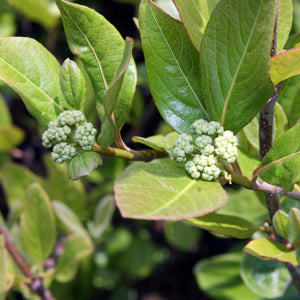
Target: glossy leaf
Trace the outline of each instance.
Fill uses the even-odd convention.
[[[297,258],[294,252],[293,252],[284,245],[278,242],[265,238],[260,238],[253,240],[246,245],[243,250],[246,253],[257,257],[263,259],[271,259],[280,261],[284,262],[288,262],[295,266],[299,263],[298,262]]]
[[[300,213],[299,209],[295,208],[291,208],[288,218],[288,228],[289,230],[288,239],[292,244],[296,242],[299,239],[300,235]]]
[[[279,91],[278,101],[283,108],[288,120],[289,126],[291,127],[295,125],[300,118],[300,104],[298,96],[300,92],[300,75],[297,75],[286,80],[283,85],[281,89]]]
[[[23,208],[21,216],[21,232],[22,242],[27,253],[38,263],[42,265],[45,259],[51,254],[56,242],[56,225],[53,210],[48,196],[44,190],[37,184],[31,184],[26,192],[26,196],[23,202]]]
[[[291,35],[290,36],[286,43],[284,47],[285,50],[288,50],[293,48],[296,47],[296,43],[297,45],[300,41],[300,32],[296,32],[298,33],[295,33]]]
[[[277,43],[277,52],[278,52],[283,49],[289,37],[290,32],[292,27],[293,17],[293,5],[292,0],[279,0],[278,19],[278,31],[277,36],[278,34]]]
[[[11,125],[9,126],[0,126],[0,152],[9,152],[19,145],[23,140],[25,136],[24,131],[18,127]]]
[[[248,255],[244,255],[241,266],[241,275],[245,283],[255,294],[259,295],[264,298],[272,298],[281,297],[284,293],[287,287],[290,280],[290,275],[284,263],[278,261],[272,260],[260,260],[253,256]],[[285,299],[284,297],[279,299]]]
[[[76,180],[84,176],[88,175],[95,169],[100,165],[102,164],[102,160],[99,154],[98,154],[94,152],[82,152],[76,156],[71,160],[68,163],[68,175],[71,180]]]
[[[52,203],[55,213],[58,218],[65,226],[69,231],[75,233],[88,235],[86,231],[78,218],[70,208],[61,202],[57,201],[52,201]]]
[[[212,14],[203,37],[200,52],[201,74],[201,86],[206,105],[210,118],[220,122],[224,127],[236,133],[241,129],[259,112],[273,92],[274,88],[269,77],[269,57],[275,17],[275,1],[271,0],[262,1],[254,0],[230,0],[219,2]]]
[[[182,21],[192,42],[197,50],[200,51],[201,40],[212,11],[215,6],[220,0],[196,0],[192,1],[188,0],[173,0],[179,12]]]
[[[78,268],[78,264],[79,260],[90,255],[93,250],[93,246],[92,242],[88,236],[80,234],[73,234],[68,236],[64,242],[64,248],[62,253],[59,257],[55,269],[55,279],[60,282],[64,283],[72,280],[76,274]]]
[[[7,262],[8,258],[5,245],[4,236],[2,235],[0,235],[0,271],[1,269],[0,276],[0,300],[5,300],[6,298],[6,285],[8,273],[8,266]]]
[[[72,109],[77,110],[83,110],[87,95],[85,80],[83,75],[81,71],[75,62],[67,58],[63,64],[60,70],[59,76],[60,80],[60,85],[65,99]]]
[[[91,80],[96,94],[96,103],[99,116],[103,122],[105,114],[103,103],[105,94],[117,71],[120,65],[125,42],[115,27],[111,24],[101,15],[92,9],[81,5],[75,4],[62,0],[56,0],[57,5],[61,13],[63,23],[68,44],[73,54],[78,56],[82,61]],[[125,75],[124,82],[121,90],[120,97],[115,113],[115,119],[118,127],[122,127],[127,118],[131,105],[135,89],[136,81],[136,68],[133,60],[132,60]]]
[[[180,20],[179,12],[178,11],[172,0],[155,0],[155,2],[162,10],[175,19]]]
[[[0,79],[10,86],[20,95],[28,110],[42,125],[46,127],[49,121],[56,119],[58,114],[61,113],[66,106],[59,85],[59,70],[60,66],[55,57],[40,44],[34,40],[29,38],[15,37],[9,38],[0,38]]]
[[[133,43],[132,39],[127,37],[126,40],[122,60],[118,69],[111,83],[106,91],[104,98],[105,117],[101,129],[101,133],[98,139],[98,143],[102,146],[110,146],[114,141],[116,136],[117,130],[120,130],[117,125],[114,115],[119,102],[120,97],[120,93],[122,88],[125,76],[125,72],[127,71],[129,64],[132,58]]]
[[[280,82],[293,76],[298,75],[300,74],[300,48],[294,48],[278,54],[277,55],[272,57],[271,60],[270,75],[272,80],[274,84],[278,84]]]
[[[289,233],[289,218],[287,214],[283,211],[282,210],[278,210],[275,214],[272,220],[272,223],[276,231],[281,237],[286,238],[288,237]]]
[[[155,160],[150,163],[136,163],[127,168],[116,180],[114,188],[116,201],[121,213],[125,217],[143,219],[156,219],[175,220],[196,217],[209,213],[215,210],[226,202],[227,198],[226,194],[221,186],[217,181],[209,182],[198,180],[193,180],[186,175],[185,169],[174,163],[168,159]]]
[[[287,190],[292,190],[294,183],[300,182],[300,175],[298,171],[300,167],[300,143],[299,139],[300,129],[300,123],[290,129],[277,140],[275,141],[273,146],[263,159],[260,167],[255,170],[254,175],[259,175],[263,180],[268,182],[268,183],[282,187]]]
[[[201,228],[211,231],[215,233],[233,237],[242,239],[250,237],[259,229],[255,225],[248,221],[242,218],[236,216],[232,216],[224,215],[216,213],[212,213],[204,216],[192,219],[184,220],[188,223]]]
[[[56,7],[54,7],[51,1],[47,0],[25,0],[27,1],[19,0],[8,0],[9,3],[28,18],[33,21],[38,23],[48,29],[53,29],[57,23],[59,19],[59,15],[57,11]]]
[[[205,259],[196,264],[194,271],[199,287],[213,299],[248,300],[262,300],[258,296],[247,287],[243,282],[240,275],[240,264],[242,257],[242,253],[228,253],[230,254],[218,255]]]
[[[182,132],[189,132],[191,123],[200,118],[207,119],[208,115],[203,104],[199,82],[200,75],[199,54],[191,43],[182,23],[172,18],[166,14],[150,0],[143,0],[140,5],[139,16],[140,32],[145,59],[150,89],[156,105],[164,119],[177,131]]]
[[[115,210],[115,204],[114,200],[113,195],[107,195],[99,201],[97,205],[94,213],[93,222],[88,223],[88,227],[89,231],[94,238],[98,238],[102,235],[109,225],[113,214]]]

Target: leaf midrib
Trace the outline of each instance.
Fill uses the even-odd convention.
[[[181,68],[179,63],[166,38],[159,24],[158,23],[157,19],[156,19],[152,8],[151,5],[149,5],[151,12],[153,18],[167,46],[181,73],[186,82],[195,98],[199,105],[201,109],[208,119],[209,119],[209,116],[206,110],[203,106],[201,102],[196,93],[192,87],[186,76]]]
[[[101,75],[105,88],[106,91],[108,88],[108,87],[104,74],[103,68],[99,59],[96,53],[94,48],[91,44],[85,33],[83,32],[79,26],[67,11],[64,7],[64,11],[65,13],[70,19],[77,28],[82,35],[86,42],[87,42],[88,46],[92,52],[97,62]],[[65,2],[64,0],[63,2]]]
[[[53,105],[57,106],[61,111],[65,111],[64,110],[58,103],[56,103],[54,99],[50,97],[47,93],[31,80],[17,69],[16,68],[1,57],[0,58],[0,59],[3,63],[7,65],[23,78],[33,86],[34,86],[34,88],[38,90],[51,101]],[[4,82],[8,82],[2,77],[0,77]],[[12,86],[14,85],[8,84]]]
[[[283,157],[274,161],[273,161],[270,163],[266,165],[259,169],[259,173],[260,173],[266,170],[273,165],[277,164],[278,163],[283,162],[288,159],[294,156],[299,155],[300,155],[300,151],[298,151],[296,152],[291,154]]]
[[[235,73],[229,89],[225,100],[222,112],[221,120],[221,124],[223,124],[224,126],[225,121],[227,108],[230,97],[236,81],[238,75],[248,49],[249,44],[254,32],[254,28],[255,29],[257,25],[257,21],[261,13],[262,4],[262,0],[260,3],[260,6],[256,16],[255,23],[254,23],[250,34],[243,52],[242,56]]]
[[[196,183],[196,180],[192,180],[189,184],[185,186],[182,190],[167,202],[167,203],[160,207],[152,211],[146,213],[145,215],[151,215],[155,214],[160,211],[171,205],[173,203],[178,199],[185,193]]]

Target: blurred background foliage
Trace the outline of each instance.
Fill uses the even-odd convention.
[[[11,237],[30,265],[36,267],[33,245],[26,242],[26,231],[21,226],[30,226],[23,220],[40,211],[27,198],[28,188],[34,184],[52,201],[48,214],[55,213],[57,241],[53,252],[42,266],[45,278],[49,277],[50,288],[57,299],[80,300],[90,299],[129,300],[235,299],[266,299],[271,295],[280,299],[298,299],[292,286],[285,297],[279,297],[284,288],[279,282],[286,283],[286,274],[283,270],[280,274],[272,272],[278,263],[273,261],[264,263],[241,253],[241,248],[248,242],[217,236],[180,222],[138,221],[123,219],[115,208],[113,197],[113,182],[128,164],[122,159],[105,159],[103,165],[86,178],[73,182],[68,179],[65,166],[56,165],[50,159],[46,149],[42,147],[40,137],[42,130],[28,113],[16,94],[0,81],[0,222],[7,230]],[[119,30],[123,37],[130,36],[135,39],[134,55],[138,71],[138,85],[130,118],[122,132],[126,142],[130,145],[132,136],[147,136],[155,134],[167,134],[171,129],[161,120],[150,95],[138,31],[133,19],[137,14],[139,0],[84,0],[75,2],[92,8],[102,14]],[[58,11],[53,0],[0,0],[0,36],[27,36],[38,40],[62,62],[68,57],[74,59],[68,49]],[[263,223],[268,214],[262,196],[235,186],[228,188],[229,202],[220,209],[220,213],[233,212],[254,222]],[[21,284],[23,276],[10,259],[9,268],[9,285],[13,287],[8,294],[7,299],[38,299]],[[88,89],[88,103],[86,107],[87,118],[98,126],[93,101],[95,95],[87,76]],[[300,23],[300,0],[294,0],[294,18],[292,38],[299,41]],[[157,0],[158,4],[172,16],[178,19],[178,14],[171,0]],[[251,269],[259,265],[262,271],[261,278],[252,278]],[[296,201],[291,200],[284,208],[288,212],[292,202],[294,207],[300,207]],[[293,78],[295,88],[300,89],[299,76]],[[244,135],[251,135],[252,125]],[[255,145],[249,143],[249,147],[255,152]],[[253,291],[263,291],[258,296]],[[244,271],[240,272],[241,263]],[[269,294],[265,294],[266,286]]]

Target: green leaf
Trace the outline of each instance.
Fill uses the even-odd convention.
[[[12,120],[9,109],[6,103],[4,98],[3,98],[1,94],[0,95],[0,127],[5,126],[7,126],[12,124]]]
[[[273,225],[276,231],[281,237],[286,238],[289,236],[289,218],[287,214],[283,211],[282,210],[278,210],[273,217],[272,222]]]
[[[0,7],[1,12],[0,15],[0,36],[3,37],[14,36],[16,33],[17,26],[15,18],[16,20],[15,12],[10,9],[11,8],[6,7],[5,3],[3,2],[1,2]]]
[[[98,203],[95,210],[92,222],[88,223],[88,227],[89,231],[92,236],[93,237],[97,239],[98,238],[102,235],[107,228],[111,221],[112,216],[115,210],[115,204],[114,200],[113,195],[107,195],[101,199]]]
[[[294,48],[278,54],[277,55],[272,57],[271,60],[270,75],[272,80],[274,84],[277,84],[293,76],[298,75],[300,74],[300,48]]]
[[[104,103],[108,116],[111,116],[116,110],[117,105],[123,83],[124,82],[125,74],[129,66],[130,62],[132,58],[133,43],[134,43],[133,39],[127,37],[125,43],[123,54],[123,56],[119,67],[110,85],[107,90],[105,96]]]
[[[70,232],[81,234],[88,235],[86,231],[78,218],[70,208],[63,203],[58,201],[52,201],[52,204],[56,215],[59,219],[65,226]]]
[[[43,126],[47,127],[49,121],[56,119],[58,114],[61,113],[66,106],[63,99],[59,84],[59,72],[60,66],[55,57],[36,41],[30,38],[14,37],[8,38],[0,38],[0,79],[10,86],[20,95],[28,110]]]
[[[296,44],[298,44],[300,41],[300,32],[296,33],[295,33],[291,35],[290,36],[286,43],[284,47],[285,50],[288,50],[294,48]]]
[[[300,104],[298,96],[300,92],[300,75],[297,75],[286,80],[283,85],[281,89],[279,91],[279,95],[277,100],[283,108],[288,120],[289,126],[291,127],[295,125],[300,118]]]
[[[83,110],[87,95],[87,91],[84,76],[79,68],[75,62],[67,58],[63,64],[60,70],[59,76],[61,89],[65,99],[68,104],[74,109],[83,111]]]
[[[55,279],[60,282],[64,283],[72,280],[76,274],[78,268],[78,264],[79,260],[90,255],[93,251],[93,244],[91,240],[88,236],[80,234],[72,234],[67,237],[63,245],[64,249],[62,253],[59,257],[55,269]]]
[[[0,152],[9,152],[15,148],[24,140],[25,134],[23,130],[18,127],[11,125],[9,126],[0,126]]]
[[[267,216],[268,218],[268,213],[267,209],[264,205],[265,198],[265,194],[261,192],[256,192],[252,190],[247,189],[243,187],[237,188],[232,188],[228,187],[225,189],[228,197],[227,203],[218,209],[217,213],[223,215],[233,216],[238,217],[244,219],[253,224],[262,224]]]
[[[155,160],[150,163],[136,163],[128,167],[116,180],[114,188],[117,204],[123,216],[126,217],[144,219],[154,219],[175,220],[196,217],[212,212],[225,203],[227,199],[226,193],[217,181],[211,182],[207,182],[199,180],[193,180],[187,176],[184,168],[174,163],[168,159]]]
[[[94,152],[82,152],[76,156],[70,161],[68,163],[68,175],[71,180],[76,180],[84,176],[85,176],[89,175],[92,171],[102,164],[102,160],[99,154],[98,154]]]
[[[300,235],[300,213],[299,209],[295,208],[291,208],[290,212],[289,210],[288,223],[288,239],[292,244],[296,242],[299,239]]]
[[[192,44],[181,22],[175,20],[165,13],[150,0],[143,0],[140,5],[139,18],[140,30],[150,89],[156,104],[162,116],[176,131],[183,132],[190,132],[190,125],[197,119],[207,119],[208,115],[203,104],[199,82],[200,75],[199,54]]]
[[[210,118],[220,122],[224,127],[236,133],[241,129],[259,112],[275,89],[269,78],[269,59],[275,16],[275,1],[271,0],[262,1],[256,0],[229,0],[227,1],[220,1],[213,11],[202,40],[200,54],[201,76],[201,86],[206,105]]]
[[[26,168],[20,165],[15,164],[11,163],[7,163],[1,170],[1,183],[5,193],[5,196],[9,206],[11,207],[18,201],[22,200],[25,194],[27,187],[31,184],[35,182],[41,184],[42,180]]]
[[[289,130],[278,139],[274,143],[272,147],[261,162],[261,166],[255,170],[254,175],[258,175],[265,181],[271,184],[282,187],[287,190],[292,190],[294,183],[300,182],[300,175],[298,171],[300,167],[300,143],[299,139],[300,129],[300,124],[297,124]]]
[[[47,170],[48,177],[42,182],[44,188],[47,192],[50,198],[50,199],[57,200],[63,203],[73,210],[75,214],[81,218],[85,215],[86,193],[83,185],[81,181],[71,181],[67,174],[67,169],[66,165],[60,165],[54,162],[50,157],[51,156],[46,156],[44,160]]]
[[[101,133],[98,139],[98,143],[102,146],[109,146],[114,142],[116,135],[117,130],[121,130],[117,126],[114,115],[119,102],[121,90],[124,82],[125,74],[129,66],[129,64],[132,58],[133,43],[132,39],[127,37],[126,40],[122,60],[118,69],[114,77],[105,94],[104,101],[104,105],[106,116],[101,129]]]
[[[42,265],[45,259],[48,258],[52,251],[56,242],[56,227],[54,213],[48,196],[39,184],[31,184],[26,191],[26,196],[23,203],[23,208],[21,216],[21,232],[22,242],[27,253],[37,262]]]
[[[258,259],[256,257],[248,255],[244,255],[241,266],[241,275],[245,283],[255,294],[259,295],[264,298],[272,298],[280,297],[284,294],[290,280],[290,275],[286,267],[283,263],[278,261],[272,260],[267,261]]]
[[[251,178],[254,170],[259,166],[260,162],[259,160],[249,156],[248,152],[244,151],[242,151],[239,147],[238,150],[238,162],[242,171],[243,175],[249,178]]]
[[[185,220],[185,222],[204,229],[220,234],[233,237],[242,239],[250,237],[255,233],[258,229],[254,224],[242,218],[234,216],[224,215],[216,213],[212,213],[201,217]]]
[[[182,21],[193,44],[198,51],[200,51],[201,40],[212,11],[215,6],[220,0],[197,0],[193,1],[187,0],[173,0],[179,12]]]
[[[150,148],[161,151],[167,150],[168,148],[173,146],[178,136],[178,132],[171,132],[165,136],[161,135],[150,136],[150,137],[145,138],[137,136],[134,136],[132,139],[133,142],[142,144],[147,146]]]
[[[231,253],[223,255],[219,255],[203,260],[196,264],[194,271],[199,287],[212,298],[222,300],[226,299],[235,300],[261,300],[261,298],[251,291],[243,282],[240,275],[240,264],[242,257],[242,253]]]
[[[57,24],[59,15],[54,5],[53,7],[52,1],[48,0],[7,0],[10,4],[31,20],[38,23],[48,29],[53,29]]]
[[[73,54],[78,56],[82,61],[86,70],[90,77],[96,94],[96,103],[99,116],[102,121],[105,119],[104,102],[105,94],[119,68],[121,62],[125,42],[114,26],[107,21],[104,17],[93,10],[87,7],[61,0],[56,0],[57,5],[61,13],[63,23],[68,44]],[[117,107],[115,113],[115,119],[118,128],[122,127],[127,118],[131,106],[136,84],[136,70],[134,61],[132,59],[126,72]]]
[[[5,244],[5,240],[3,235],[0,235],[0,271],[1,269],[0,276],[0,300],[5,300],[6,298],[6,286],[8,273],[7,264],[7,258],[8,260]]]
[[[277,103],[276,102],[274,113],[273,133],[274,137],[274,141],[276,140],[286,132],[289,128],[288,123],[288,119],[281,105]]]
[[[191,251],[196,248],[197,248],[198,243],[202,233],[202,231],[197,228],[194,227],[179,221],[166,221],[168,222],[164,222],[164,234],[168,243],[173,247],[182,251]]]
[[[269,259],[281,261],[290,263],[295,266],[299,263],[296,256],[294,252],[293,252],[284,245],[278,242],[265,238],[259,238],[254,240],[253,240],[246,245],[243,250],[246,253],[257,257],[264,260],[265,259]]]
[[[164,260],[165,256],[165,251],[157,247],[152,241],[150,237],[148,232],[144,231],[140,231],[132,240],[129,246],[123,253],[119,253],[116,257],[113,257],[114,263],[130,278],[144,278],[148,277],[158,264]]]
[[[277,36],[278,34],[277,43],[277,52],[278,52],[283,49],[289,37],[290,32],[292,27],[293,17],[293,5],[292,0],[279,0],[278,21],[278,31]]]

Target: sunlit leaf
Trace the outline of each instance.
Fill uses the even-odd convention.
[[[58,114],[62,112],[67,105],[64,101],[59,84],[59,72],[60,66],[58,62],[52,54],[46,50],[43,46],[33,39],[20,37],[11,37],[9,38],[0,38],[0,79],[13,88],[21,97],[30,113],[43,125],[46,127],[49,121],[56,119]]]
[[[272,57],[271,60],[270,76],[274,84],[278,84],[278,83],[287,79],[293,76],[298,75],[300,74],[300,48],[294,48],[278,54],[277,55]]]
[[[242,239],[247,238],[252,236],[258,229],[255,225],[248,221],[242,218],[236,216],[232,216],[224,215],[216,213],[212,213],[201,217],[185,220],[188,223],[201,228],[220,234],[233,237]]]
[[[136,163],[127,168],[116,180],[114,188],[117,204],[123,216],[126,217],[144,219],[156,219],[175,220],[196,217],[212,212],[225,203],[227,199],[226,193],[217,181],[210,182],[199,180],[193,180],[187,176],[184,168],[174,163],[168,159],[155,160],[150,163]]]
[[[172,18],[166,14],[150,0],[143,0],[140,5],[139,16],[140,31],[143,49],[145,57],[147,71],[149,84],[152,95],[159,110],[164,119],[177,131],[182,132],[189,132],[191,124],[196,120],[202,118],[207,119],[208,115],[204,106],[199,83],[200,73],[199,54],[190,41],[188,36],[182,23]]]
[[[271,259],[280,261],[284,262],[288,262],[295,266],[299,263],[298,262],[297,258],[294,252],[287,248],[285,245],[270,239],[264,238],[260,238],[253,240],[246,245],[243,250],[246,253],[257,257],[263,259]]]
[[[255,0],[229,0],[227,1],[220,1],[213,11],[202,40],[200,52],[201,76],[201,86],[207,110],[211,119],[221,122],[224,127],[236,133],[241,129],[259,112],[273,92],[274,88],[269,76],[269,59],[276,9],[274,0],[261,1]]]
[[[187,0],[173,0],[179,12],[182,21],[188,33],[190,38],[194,45],[197,50],[200,51],[201,40],[212,11],[215,6],[220,0],[193,0],[195,1]]]

